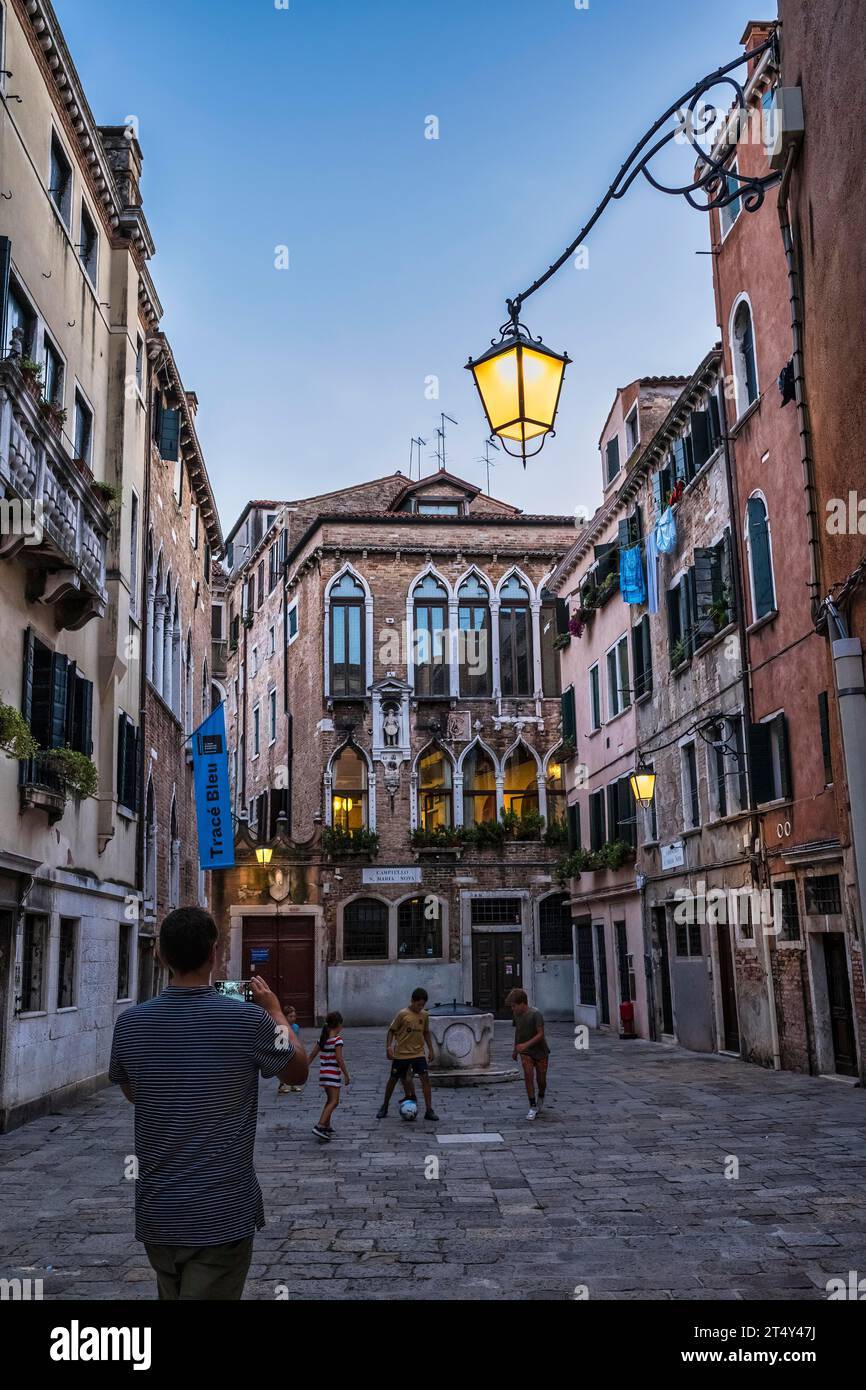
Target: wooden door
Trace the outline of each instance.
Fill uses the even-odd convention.
[[[258,974],[264,979],[283,1005],[294,1005],[299,1025],[310,1026],[315,1023],[315,937],[313,918],[293,915],[285,917],[250,917],[243,920],[243,979],[249,979],[252,974]]]
[[[505,1006],[505,998],[512,989],[522,987],[522,939],[520,933],[491,933],[473,933],[473,1001],[475,1006],[493,1014],[497,1018],[511,1018],[510,1010]]]
[[[609,1025],[610,1019],[605,933],[605,928],[603,924],[597,922],[595,926],[598,969],[598,982],[600,1021],[603,1025]]]
[[[656,935],[660,954],[660,964],[659,968],[662,1018],[662,1033],[671,1036],[675,1035],[672,1001],[672,991],[666,911],[663,907],[653,909]]]
[[[857,1075],[854,1030],[844,937],[839,933],[831,933],[823,936],[827,978],[829,1008],[836,1070],[839,1074],[853,1076]]]
[[[717,936],[719,967],[719,983],[721,998],[723,1025],[723,1050],[740,1054],[740,1040],[738,1024],[736,990],[734,968],[729,924],[719,923],[717,927]]]

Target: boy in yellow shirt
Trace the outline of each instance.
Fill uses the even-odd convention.
[[[426,1046],[429,1062],[433,1062],[433,1047],[429,1032],[429,1015],[425,1007],[428,996],[423,987],[413,990],[409,1006],[399,1011],[389,1027],[386,1043],[387,1057],[392,1064],[383,1102],[377,1114],[378,1119],[386,1118],[390,1100],[398,1080],[404,1081],[407,1098],[412,1098],[410,1073],[419,1077],[424,1096],[426,1108],[424,1119],[436,1122],[439,1118],[433,1109],[431,1087],[428,1072],[428,1061],[424,1056]]]

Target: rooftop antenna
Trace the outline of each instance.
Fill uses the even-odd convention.
[[[444,471],[446,467],[446,429],[445,422],[448,421],[456,426],[459,424],[456,420],[442,412],[440,416],[441,420],[441,427],[437,429],[437,437],[441,445],[441,456],[439,450],[439,445],[437,445],[437,458],[439,458],[439,466],[440,470]]]
[[[409,477],[411,482],[413,475],[413,463],[415,446],[418,450],[418,478],[421,479],[421,447],[426,445],[427,441],[419,436],[410,440],[410,456]]]
[[[490,457],[490,448],[498,450],[498,445],[490,439],[485,439],[485,455],[483,459],[476,459],[477,462],[484,463],[486,467],[487,487],[487,495],[490,496],[490,468],[496,466]]]

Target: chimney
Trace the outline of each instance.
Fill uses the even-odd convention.
[[[745,51],[749,51],[760,46],[771,36],[776,26],[775,21],[769,20],[760,21],[751,19],[747,24],[740,41]],[[749,65],[749,77],[751,75],[759,59],[754,59]]]
[[[198,403],[198,398],[195,392],[187,390],[185,393],[187,403],[190,413],[194,419],[197,415]]]
[[[125,207],[141,207],[140,182],[143,158],[138,140],[131,126],[100,126],[99,131],[104,150],[113,174],[115,183]]]

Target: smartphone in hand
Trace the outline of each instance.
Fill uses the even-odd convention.
[[[224,981],[214,981],[214,987],[218,993],[222,994],[239,1002],[253,1002],[253,994],[250,981]]]

